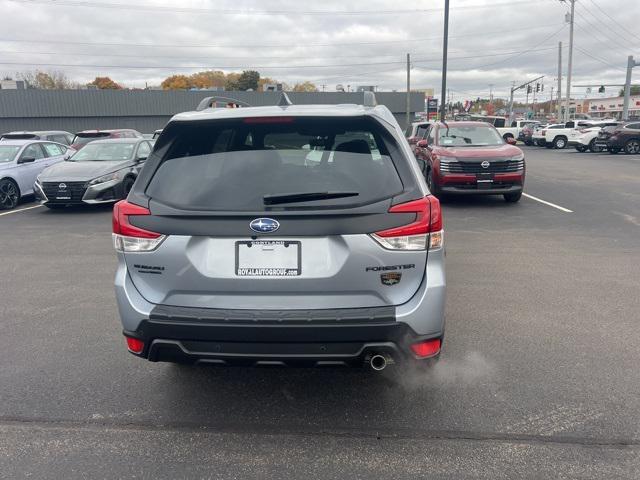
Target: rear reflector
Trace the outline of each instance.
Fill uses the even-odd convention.
[[[439,353],[441,346],[441,339],[433,339],[417,343],[411,345],[411,349],[415,355],[421,358],[427,358],[435,355]]]
[[[115,250],[122,252],[146,252],[154,250],[161,244],[165,237],[158,233],[149,231],[135,226],[130,223],[129,218],[132,215],[137,216],[150,215],[150,211],[146,208],[122,200],[114,205],[112,224],[113,226],[113,235]]]
[[[126,338],[127,346],[129,351],[133,353],[140,354],[144,349],[144,342],[141,340],[135,338],[127,337]]]
[[[425,250],[429,248],[442,248],[443,241],[442,230],[443,224],[440,203],[436,197],[430,195],[420,199],[396,205],[390,208],[389,213],[416,213],[414,221],[406,225],[374,233],[372,237],[385,248],[393,250]]]

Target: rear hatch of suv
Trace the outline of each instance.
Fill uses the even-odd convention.
[[[327,309],[387,306],[405,303],[414,295],[423,281],[426,271],[428,232],[433,197],[424,197],[414,170],[391,129],[371,117],[311,117],[286,116],[173,122],[163,131],[162,144],[155,146],[156,159],[149,161],[132,197],[132,202],[146,204],[129,211],[116,209],[116,234],[123,225],[158,238],[154,250],[123,254],[134,285],[150,303],[174,306],[232,309]]]

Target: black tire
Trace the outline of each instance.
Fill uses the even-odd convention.
[[[552,144],[554,149],[564,149],[567,145],[567,138],[563,136],[559,136],[555,138]]]
[[[624,148],[626,154],[636,154],[640,153],[640,139],[636,139],[634,138],[627,141]]]
[[[438,185],[434,182],[432,174],[432,169],[428,169],[427,174],[426,181],[427,179],[427,184],[432,195],[436,196],[437,198],[441,197],[441,191]]]
[[[18,186],[13,180],[9,179],[2,179],[0,182],[0,210],[9,210],[15,208],[18,204],[21,196],[20,191]]]
[[[123,184],[123,198],[126,198],[131,190],[135,181],[135,180],[129,177],[128,177],[124,179]]]
[[[586,151],[587,149],[587,147],[583,145],[578,145],[574,148],[579,152],[582,153]]]
[[[546,141],[544,140],[540,140],[536,141],[537,146],[541,147],[545,147],[546,145]]]
[[[49,209],[56,210],[60,210],[66,208],[66,205],[60,204],[45,204],[45,208],[46,207]]]
[[[592,140],[591,140],[588,146],[588,149],[593,153],[599,153],[603,150],[600,147],[596,146],[595,141],[595,139],[594,139]]]
[[[504,194],[504,198],[507,203],[516,203],[520,200],[522,196],[522,192],[520,190],[520,192]]]
[[[528,146],[532,146],[535,144],[530,140],[526,140],[525,139],[524,144]]]

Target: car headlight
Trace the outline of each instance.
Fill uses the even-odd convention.
[[[119,180],[122,176],[123,170],[121,170],[111,173],[110,173],[94,179],[89,182],[89,186],[91,186],[103,183],[114,180]]]
[[[524,153],[519,153],[521,154],[508,158],[509,161],[517,161],[517,162],[525,160],[524,159]]]
[[[38,186],[42,186],[42,183],[40,179],[40,178],[39,174],[36,178],[35,182]]]

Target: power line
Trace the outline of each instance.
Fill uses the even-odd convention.
[[[356,16],[365,15],[369,16],[414,14],[441,11],[443,8],[429,8],[394,10],[352,10],[348,11],[322,10],[267,10],[233,9],[196,8],[186,7],[173,7],[150,5],[139,5],[128,3],[107,3],[79,0],[58,0],[54,1],[40,0],[9,0],[18,3],[31,5],[36,4],[51,6],[96,8],[126,10],[151,11],[155,13],[179,13],[225,15],[275,16],[287,15],[298,16]],[[478,5],[464,4],[453,8],[458,10],[481,9],[490,7],[511,6],[518,4],[529,3],[529,0],[512,0]]]
[[[593,0],[589,0],[599,11],[607,17],[613,22],[620,28],[621,28],[629,34],[639,39],[640,41],[640,36],[639,36],[632,31],[628,29],[623,25],[614,19]]]
[[[241,44],[213,45],[163,44],[114,43],[96,42],[82,42],[62,40],[42,39],[22,39],[0,38],[0,42],[21,43],[50,44],[62,44],[87,46],[130,47],[171,48],[223,48],[227,49],[258,48],[291,48],[291,44]],[[413,43],[430,40],[437,40],[441,38],[439,37],[426,37],[396,40],[386,40],[359,42],[322,43],[314,44],[298,44],[298,46],[307,47],[332,47],[362,45],[372,45]],[[477,37],[481,33],[471,33],[452,36],[449,38]],[[494,33],[499,33],[522,32],[523,29],[507,31],[481,32],[482,35]],[[532,28],[529,30],[536,30],[558,25],[556,23]]]
[[[605,31],[601,30],[599,26],[593,24],[585,15],[581,14],[577,14],[581,19],[587,23],[590,27],[598,32],[605,37],[611,42],[615,45],[619,45],[622,43],[621,40],[624,40],[628,42],[628,40],[620,35],[614,37],[610,35]],[[585,4],[581,4],[581,9],[585,12],[594,17],[597,22],[601,20],[593,14],[586,6]]]
[[[621,71],[626,71],[626,70],[617,66],[611,64],[602,59],[595,56],[581,48],[577,46],[574,47],[583,54],[590,58],[603,64],[610,67],[610,68]]]

